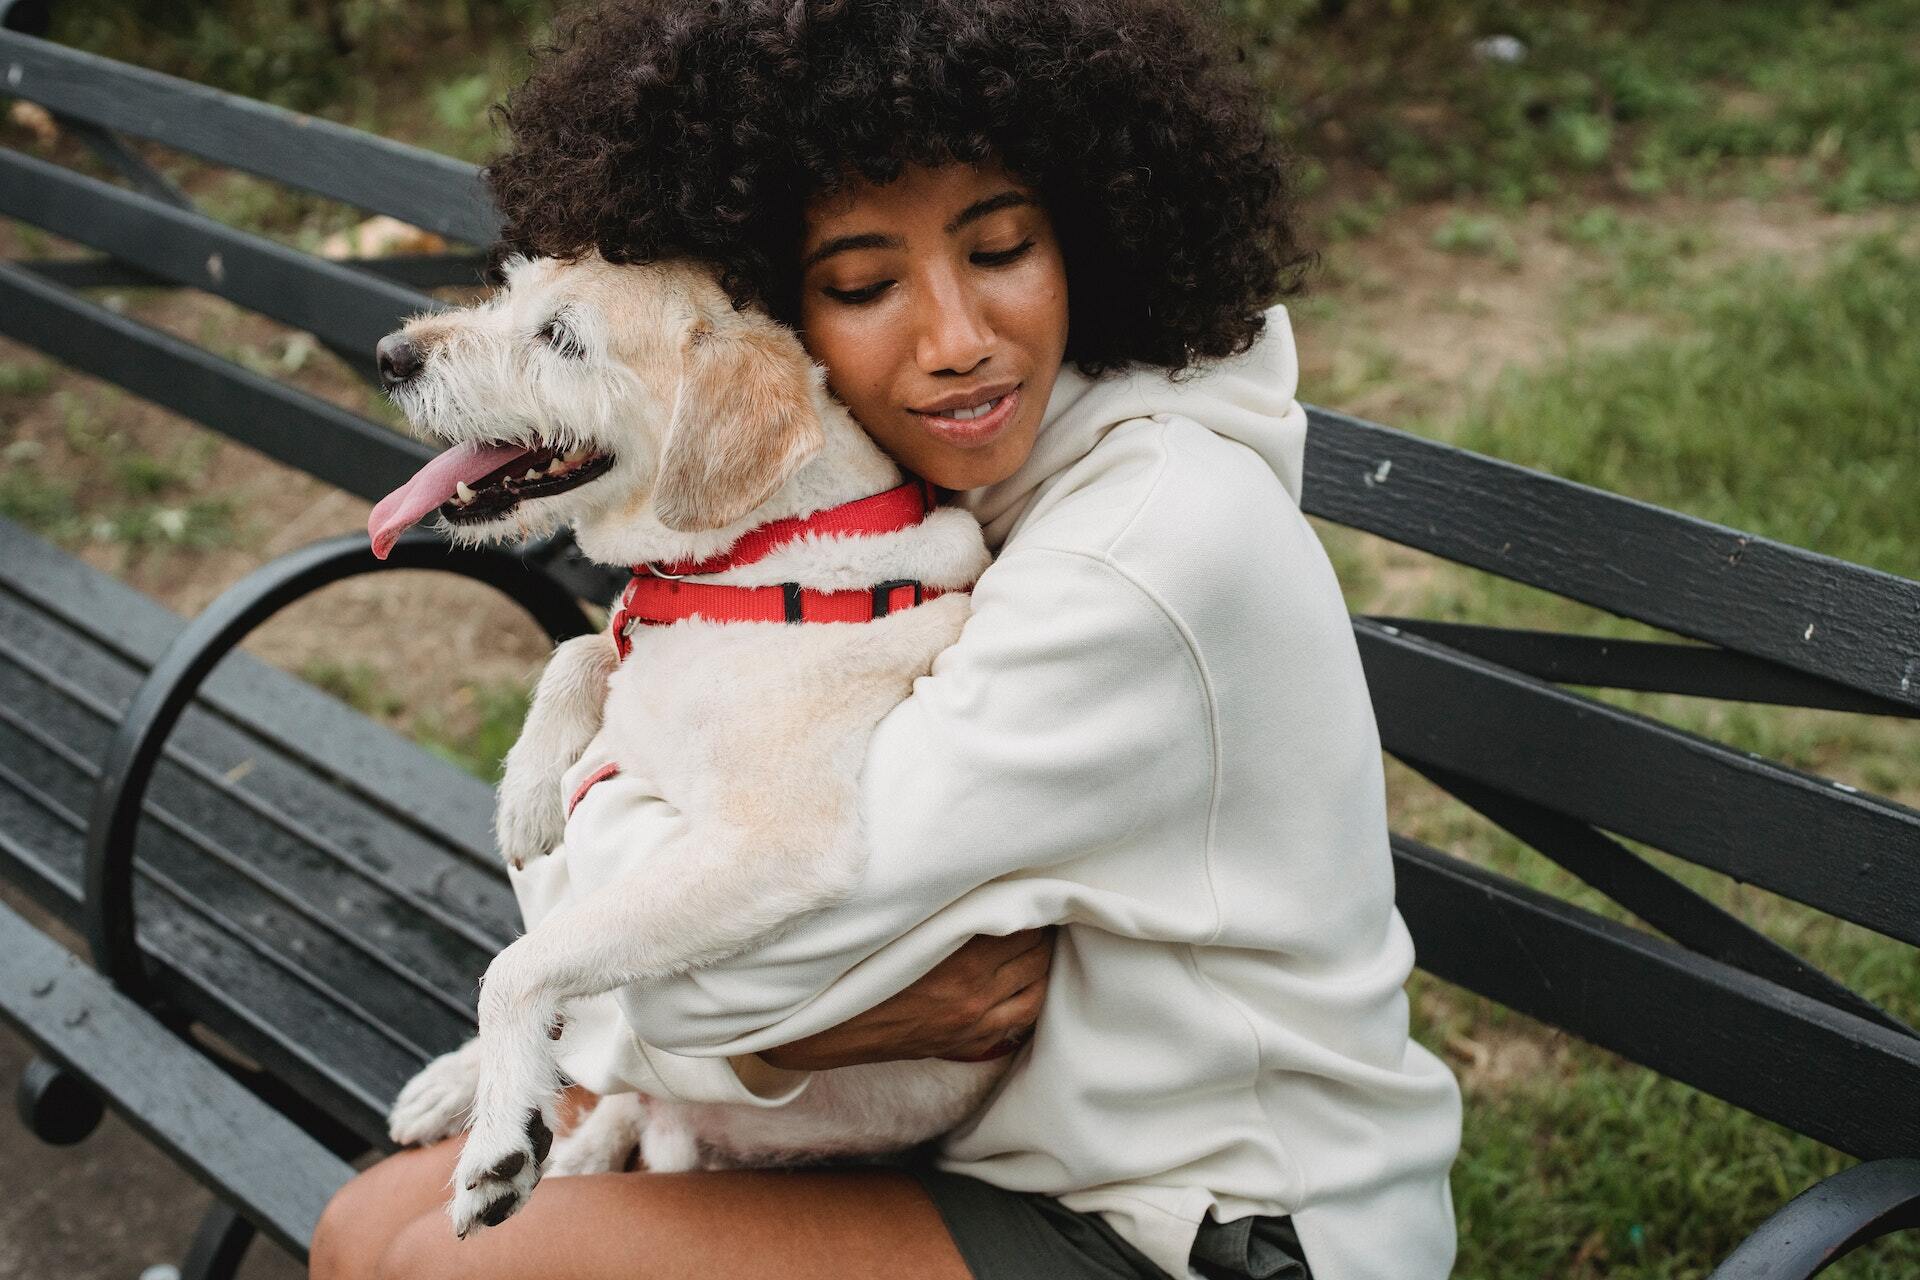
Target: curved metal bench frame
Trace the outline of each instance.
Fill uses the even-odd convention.
[[[596,629],[570,590],[514,554],[490,549],[451,549],[439,538],[420,532],[403,537],[384,562],[373,557],[364,535],[355,533],[324,540],[270,562],[225,591],[186,627],[155,665],[135,695],[107,750],[90,809],[84,868],[83,932],[95,967],[123,991],[149,1008],[157,1008],[158,992],[138,945],[133,891],[134,843],[146,792],[166,738],[213,668],[255,629],[286,606],[326,586],[360,575],[397,570],[436,570],[456,573],[497,588],[524,608],[556,641]]]

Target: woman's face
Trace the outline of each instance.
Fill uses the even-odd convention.
[[[801,255],[800,335],[808,351],[827,370],[828,386],[872,437],[904,467],[939,486],[959,490],[990,484],[1010,476],[1029,455],[1061,363],[1067,338],[1067,286],[1060,246],[1036,192],[998,168],[952,164],[933,169],[909,165],[898,179],[883,186],[861,183],[808,206]],[[975,417],[979,405],[997,400],[991,409]]]

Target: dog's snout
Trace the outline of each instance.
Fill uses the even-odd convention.
[[[417,375],[425,364],[423,351],[401,331],[384,336],[377,345],[376,354],[378,370],[383,387],[389,390]]]

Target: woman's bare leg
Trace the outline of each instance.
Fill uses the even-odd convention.
[[[437,1206],[402,1229],[368,1280],[742,1280],[776,1277],[786,1280],[972,1280],[933,1204],[915,1178],[897,1170],[872,1168],[799,1171],[736,1171],[670,1174],[639,1172],[564,1177],[543,1181],[523,1209],[502,1225],[456,1241],[444,1211]]]
[[[909,1275],[934,1280],[972,1280],[932,1203],[912,1176],[886,1169],[666,1174],[643,1172],[552,1178],[542,1182],[525,1208],[502,1225],[457,1241],[445,1212],[449,1182],[463,1145],[459,1137],[386,1158],[355,1177],[330,1203],[315,1234],[309,1263],[311,1280],[431,1280],[443,1276],[475,1280],[587,1280],[590,1276],[634,1280],[698,1275],[704,1280],[768,1276],[841,1280]],[[563,1133],[593,1097],[577,1089],[562,1104]]]
[[[427,1146],[400,1151],[363,1170],[337,1193],[324,1211],[310,1246],[309,1280],[362,1280],[373,1275],[378,1261],[402,1230],[421,1216],[445,1209],[452,1175],[464,1144],[463,1134]],[[595,1101],[593,1094],[576,1086],[563,1092],[559,1109],[560,1131],[564,1134]]]

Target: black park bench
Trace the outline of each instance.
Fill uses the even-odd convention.
[[[1645,924],[1625,924],[1401,835],[1393,839],[1399,899],[1425,970],[1859,1158],[1782,1208],[1713,1273],[1720,1280],[1809,1276],[1855,1245],[1920,1221],[1920,1035],[1697,893],[1625,842],[1658,850],[1874,931],[1902,952],[1920,943],[1920,812],[1687,732],[1575,689],[1643,690],[1907,719],[1920,715],[1920,584],[1315,408],[1304,495],[1311,515],[1657,628],[1672,640],[1624,640],[1400,618],[1354,618],[1385,746],[1394,756]],[[230,649],[266,616],[329,581],[396,569],[459,572],[503,590],[556,638],[583,631],[616,585],[556,539],[517,555],[452,552],[428,534],[413,533],[382,567],[356,537],[324,541],[269,563],[187,621],[16,526],[0,520],[0,875],[36,902],[46,928],[0,908],[0,1010],[41,1052],[19,1087],[22,1115],[48,1141],[80,1141],[109,1105],[211,1188],[216,1199],[184,1268],[189,1278],[230,1276],[255,1230],[303,1256],[320,1209],[359,1155],[385,1145],[383,1112],[416,1068],[470,1035],[476,979],[519,921],[489,838],[490,788],[289,675]],[[41,104],[120,176],[109,183],[13,150],[0,150],[0,212],[96,251],[92,258],[0,262],[0,332],[366,500],[385,494],[428,456],[418,443],[101,305],[88,289],[167,286],[204,291],[300,330],[368,370],[375,340],[434,299],[424,289],[477,280],[474,255],[334,262],[210,219],[123,140],[128,134],[483,247],[496,230],[473,169],[444,157],[6,30],[0,32],[0,93]],[[84,959],[55,938],[83,938]]]

